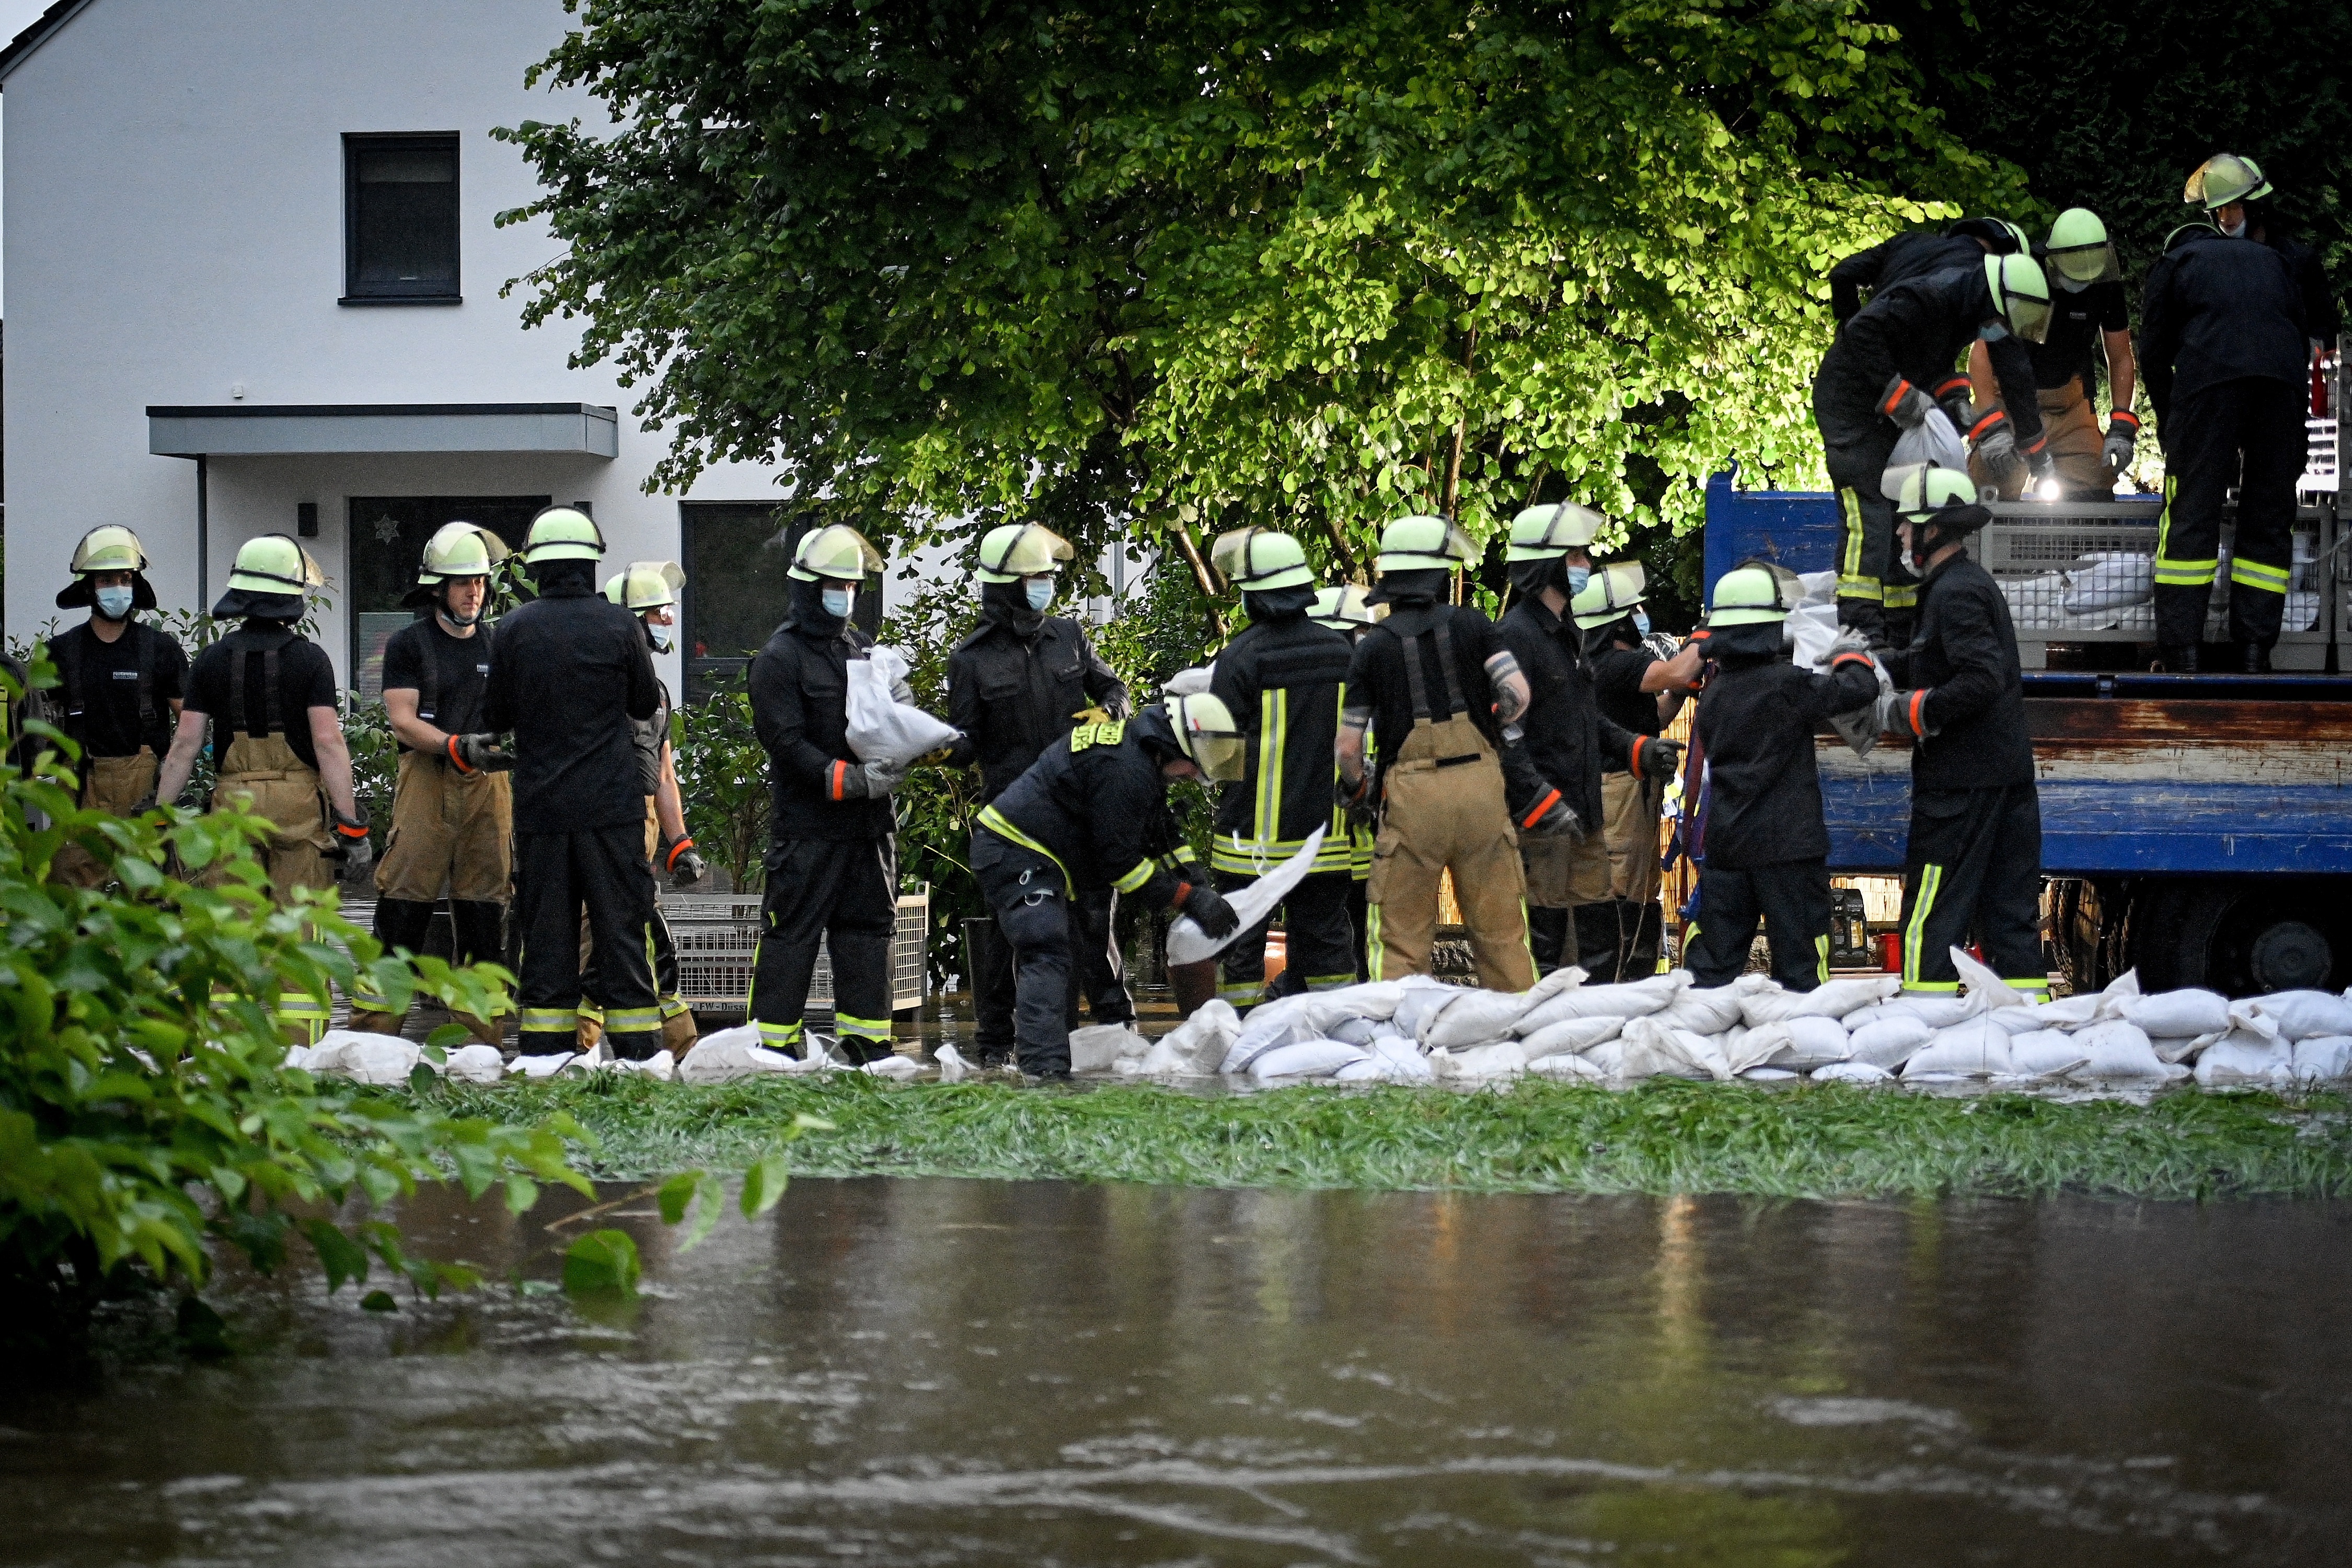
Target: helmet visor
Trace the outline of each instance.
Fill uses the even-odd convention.
[[[2028,342],[2038,344],[2046,342],[2053,317],[2053,308],[2050,301],[2011,292],[2007,301],[2008,323],[2012,332]]]
[[[1238,782],[1244,778],[1246,744],[1244,737],[1237,734],[1216,732],[1197,732],[1188,735],[1192,757],[1207,779],[1220,783]]]
[[[2118,262],[2112,242],[2102,242],[2097,244],[2050,250],[2047,254],[2052,267],[2068,280],[2085,285],[2120,280],[2121,275]]]

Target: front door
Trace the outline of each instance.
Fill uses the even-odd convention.
[[[513,549],[520,549],[531,520],[551,501],[548,496],[352,498],[349,504],[350,622],[352,638],[351,667],[355,706],[381,701],[383,649],[387,638],[415,618],[415,612],[402,606],[401,599],[415,587],[425,543],[436,529],[460,520],[489,528]]]

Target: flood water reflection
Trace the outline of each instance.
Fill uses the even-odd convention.
[[[879,1178],[799,1182],[766,1220],[728,1219],[704,1247],[679,1257],[647,1202],[616,1211],[645,1248],[648,1294],[631,1315],[592,1322],[562,1300],[498,1290],[378,1319],[303,1280],[231,1280],[215,1296],[251,1350],[226,1365],[131,1367],[94,1391],[0,1396],[0,1475],[10,1499],[0,1559],[54,1563],[524,1564],[583,1563],[1773,1564],[2342,1563],[2352,1537],[2352,1205],[2289,1202],[2198,1207],[2092,1202],[1815,1203],[1242,1192]],[[428,1198],[407,1215],[428,1247],[533,1279],[557,1275],[556,1200],[524,1219]]]

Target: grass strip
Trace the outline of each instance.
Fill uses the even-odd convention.
[[[589,1166],[602,1176],[634,1178],[745,1163],[799,1112],[835,1123],[793,1146],[793,1169],[809,1175],[919,1174],[1215,1186],[1569,1193],[1734,1193],[1797,1197],[2086,1193],[2187,1200],[2263,1194],[2332,1196],[2352,1192],[2352,1104],[2336,1094],[2165,1092],[2148,1102],[2059,1101],[2021,1094],[1939,1097],[1832,1084],[1772,1087],[1656,1080],[1625,1091],[1529,1079],[1485,1092],[1305,1089],[1202,1098],[1146,1086],[1116,1086],[1083,1092],[1025,1089],[1001,1083],[898,1085],[858,1076],[761,1077],[705,1089],[600,1074],[542,1083],[434,1089],[454,1110],[504,1119],[568,1110],[602,1142]]]

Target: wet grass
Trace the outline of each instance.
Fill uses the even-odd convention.
[[[1207,1099],[1136,1085],[1077,1092],[1024,1089],[1002,1083],[898,1085],[844,1075],[813,1080],[768,1077],[703,1089],[612,1077],[439,1092],[487,1114],[514,1116],[566,1109],[602,1141],[592,1164],[600,1175],[643,1178],[687,1168],[741,1165],[799,1112],[834,1123],[793,1146],[793,1170],[810,1175],[918,1174],[1224,1186],[1602,1193],[1734,1193],[1788,1196],[2097,1194],[2169,1199],[2352,1194],[2352,1104],[2340,1095],[2169,1091],[2147,1103],[2064,1102],[2012,1093],[1952,1098],[1836,1085],[1762,1087],[1660,1081],[1622,1091],[1538,1081],[1474,1094],[1377,1088],[1359,1091],[1300,1089]]]

